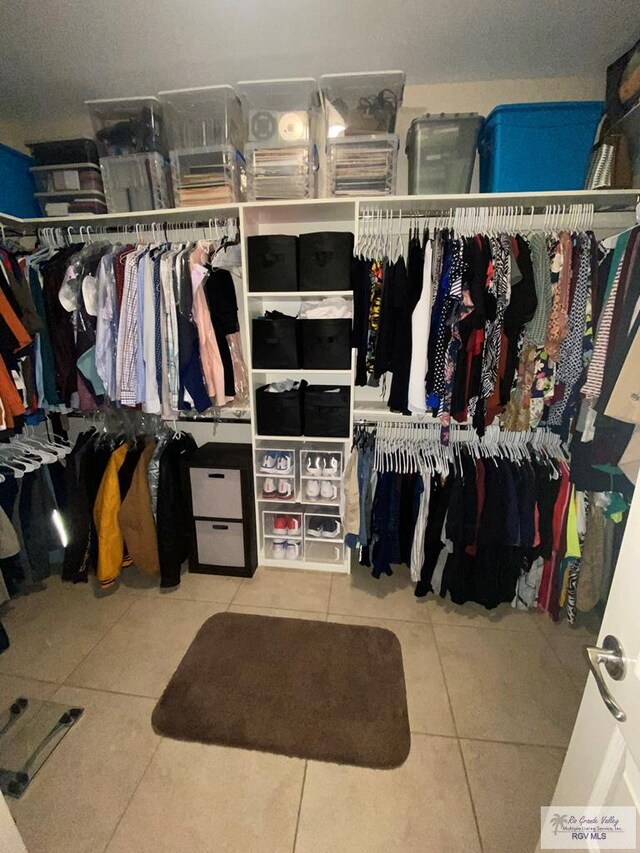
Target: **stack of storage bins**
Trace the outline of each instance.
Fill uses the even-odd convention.
[[[461,194],[470,192],[478,135],[484,118],[475,113],[426,115],[413,120],[407,134],[406,151],[408,158],[408,189],[410,195],[423,194]]]
[[[107,209],[96,145],[92,139],[81,138],[77,139],[31,142],[25,143],[31,152],[35,165],[30,168],[36,187],[35,195],[44,216],[57,216],[107,213]]]
[[[312,77],[295,79],[239,82],[238,87],[247,129],[245,151],[247,182],[247,196],[249,200],[312,198],[316,196],[318,162],[316,140],[320,101],[317,83]]]
[[[159,92],[159,98],[164,107],[168,130],[173,185],[176,207],[206,206],[241,201],[241,176],[243,137],[241,105],[234,89],[228,85]]]
[[[156,97],[140,97],[136,98],[86,101],[96,137],[108,208],[110,212],[124,212],[165,208],[173,206],[165,136],[161,105]]]
[[[391,195],[395,193],[399,137],[395,132],[397,112],[402,103],[405,75],[401,70],[373,73],[324,75],[319,79],[323,98],[326,133],[327,188],[329,196],[342,197],[365,195]]]

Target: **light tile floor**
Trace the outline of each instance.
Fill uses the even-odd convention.
[[[71,586],[51,577],[47,590],[7,604],[1,615],[13,645],[0,658],[0,705],[21,694],[81,705],[87,709],[20,800],[9,804],[30,853],[166,852],[213,853],[413,853],[533,853],[537,840],[540,804],[549,804],[569,739],[587,673],[580,651],[598,628],[591,620],[576,628],[555,625],[539,614],[518,612],[505,605],[492,613],[471,605],[458,607],[440,600],[416,601],[404,569],[376,581],[360,566],[349,576],[260,569],[252,580],[185,574],[179,590],[162,592],[131,570],[116,591],[104,595],[85,585]],[[235,749],[178,742],[156,736],[150,724],[151,710],[201,623],[213,613],[228,610],[380,626],[394,630],[402,645],[412,739],[410,758],[397,770],[375,771]]]

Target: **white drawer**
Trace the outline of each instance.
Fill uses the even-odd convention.
[[[236,469],[198,468],[191,468],[190,473],[193,511],[194,517],[219,518],[242,518],[241,471]]]
[[[201,565],[216,566],[244,567],[245,561],[243,523],[237,522],[196,520],[196,529],[198,561]]]

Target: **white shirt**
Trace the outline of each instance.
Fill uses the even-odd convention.
[[[426,396],[425,381],[428,365],[428,342],[430,330],[431,308],[431,296],[432,282],[431,278],[432,250],[431,240],[427,240],[425,248],[422,291],[421,296],[412,314],[412,350],[408,392],[408,408],[413,413],[424,413],[426,409]]]

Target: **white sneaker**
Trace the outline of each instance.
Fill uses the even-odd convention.
[[[288,474],[292,473],[293,465],[292,461],[291,454],[287,452],[279,452],[276,463],[276,469],[278,474]]]
[[[325,538],[336,538],[340,535],[341,529],[340,524],[337,520],[331,519],[326,519],[323,524],[322,537]]]
[[[310,475],[314,474],[319,476],[322,472],[322,460],[320,456],[310,457],[312,456],[307,456],[306,467],[306,473]]]
[[[263,497],[268,499],[275,498],[277,493],[277,489],[275,481],[273,478],[269,477],[264,480],[263,485]]]
[[[325,474],[328,476],[337,478],[340,476],[339,463],[339,459],[335,456],[331,456],[327,463],[325,465]]]
[[[271,473],[275,472],[276,468],[276,457],[275,453],[271,452],[266,452],[263,456],[260,469],[264,473]]]
[[[337,485],[327,480],[323,480],[320,487],[320,496],[322,500],[334,500],[337,498],[338,490]]]
[[[305,481],[305,493],[307,498],[314,500],[318,498],[320,494],[320,485],[319,481],[314,479],[310,479]]]
[[[295,560],[299,559],[300,553],[300,548],[299,543],[291,541],[287,541],[285,544],[285,555],[286,559],[291,560]]]
[[[287,479],[279,479],[278,482],[277,491],[278,499],[283,500],[289,500],[293,498],[293,485],[291,481]]]
[[[275,559],[284,559],[286,556],[286,544],[284,540],[274,540],[272,546],[271,558]]]

